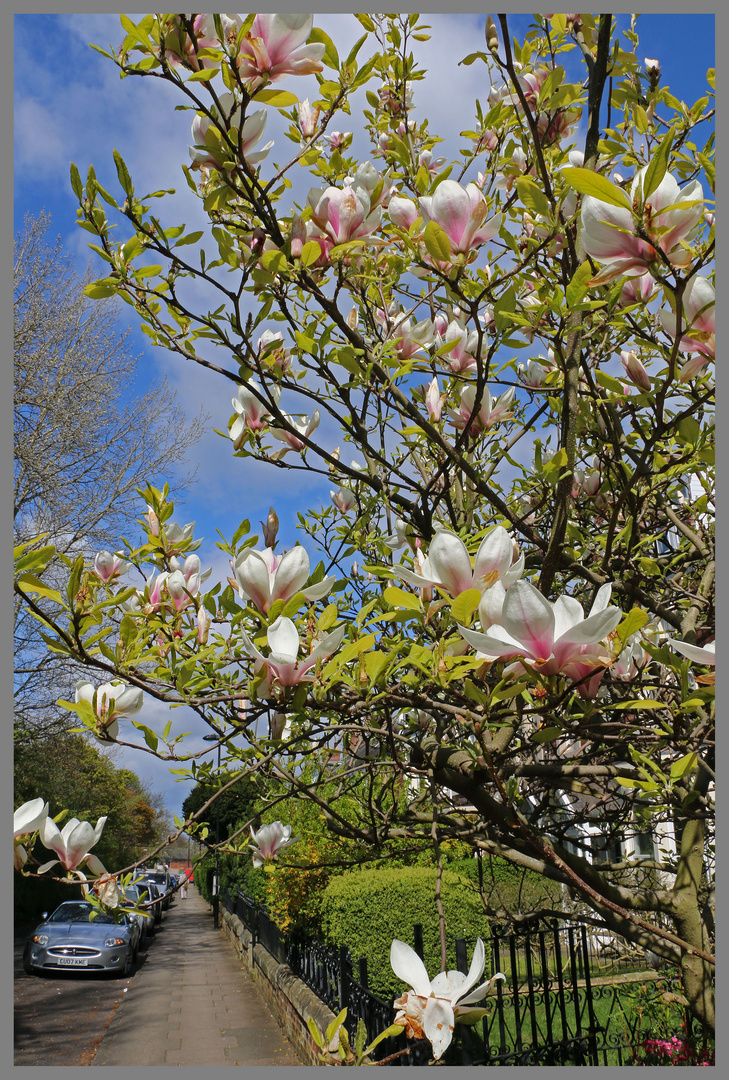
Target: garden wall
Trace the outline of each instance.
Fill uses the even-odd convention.
[[[220,917],[224,931],[233,944],[240,959],[245,964],[270,1008],[304,1065],[319,1065],[318,1050],[307,1027],[307,1020],[312,1018],[324,1031],[335,1017],[334,1013],[296,976],[286,964],[281,964],[258,943],[252,948],[252,936],[237,916],[229,912],[220,904]]]

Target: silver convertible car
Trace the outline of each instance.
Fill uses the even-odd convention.
[[[64,901],[49,917],[44,913],[44,920],[28,938],[23,957],[23,966],[27,974],[38,974],[52,970],[106,971],[113,972],[120,977],[126,977],[131,973],[139,944],[140,928],[127,914],[122,915],[121,921],[115,924],[111,915],[99,912],[87,900]]]

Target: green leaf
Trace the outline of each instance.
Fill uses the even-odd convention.
[[[393,608],[413,610],[420,610],[421,604],[419,597],[398,587],[391,586],[385,589],[383,593],[383,600]]]
[[[307,1017],[306,1021],[308,1029],[315,1043],[320,1049],[324,1047],[324,1039],[320,1029],[316,1023],[311,1017]]]
[[[313,265],[321,257],[321,247],[316,241],[312,240],[306,243],[303,247],[300,258],[301,264],[306,267]]]
[[[628,638],[644,626],[649,620],[649,616],[645,611],[638,607],[633,607],[617,628],[617,633],[622,647],[624,646]]]
[[[540,728],[533,734],[532,739],[535,742],[540,744],[550,742],[563,733],[564,729],[562,727],[552,726],[550,727]]]
[[[617,711],[632,710],[645,710],[664,709],[669,707],[663,702],[652,699],[637,699],[611,705],[601,706],[605,710],[613,710]]]
[[[54,545],[49,545],[37,549],[22,556],[18,559],[15,565],[15,573],[32,570],[44,570],[53,557],[56,549]]]
[[[93,283],[86,286],[83,291],[85,295],[93,299],[105,298],[114,295],[116,290],[110,286],[97,283]]]
[[[517,190],[519,197],[523,204],[536,213],[543,216],[549,216],[551,208],[546,195],[531,178],[522,176],[516,179]]]
[[[390,654],[375,650],[376,651],[367,652],[364,658],[365,668],[369,680],[374,683],[390,659]]]
[[[562,170],[562,174],[569,186],[581,194],[590,196],[607,203],[632,210],[630,199],[625,192],[603,176],[588,169],[582,168],[567,168]]]
[[[686,416],[678,423],[678,433],[680,441],[687,444],[696,445],[700,438],[701,430],[699,423],[694,417]]]
[[[670,778],[672,782],[680,779],[695,768],[697,760],[697,756],[696,752],[690,752],[683,757],[672,763],[670,769]]]
[[[272,89],[263,89],[256,94],[253,99],[256,104],[262,103],[274,106],[280,108],[288,107],[298,103],[298,99],[295,94],[288,91]]]
[[[393,1037],[401,1034],[405,1029],[402,1025],[392,1024],[376,1037],[369,1045],[365,1051],[365,1056],[370,1054],[373,1049],[386,1038]]]
[[[334,1020],[327,1026],[325,1037],[328,1044],[331,1041],[338,1028],[343,1024],[346,1019],[347,1014],[347,1010],[345,1007]]]
[[[274,274],[281,272],[289,265],[283,252],[279,250],[270,251],[264,252],[261,258],[261,263],[266,270]]]
[[[131,616],[127,614],[122,618],[119,631],[123,645],[128,648],[138,634],[138,628],[136,622]]]
[[[451,615],[456,622],[461,624],[468,625],[474,612],[478,608],[481,598],[481,591],[475,588],[471,588],[462,592],[456,597],[451,606]]]
[[[314,27],[311,32],[307,42],[312,43],[321,43],[325,44],[325,50],[323,55],[323,59],[327,66],[338,71],[340,67],[340,62],[336,48],[330,37],[319,27]]]
[[[133,194],[133,186],[130,174],[121,156],[118,151],[114,148],[113,155],[120,184],[126,195],[131,198]]]
[[[298,592],[292,597],[291,597],[282,609],[281,614],[283,617],[292,618],[298,611],[306,599],[306,598],[303,592]]]
[[[23,591],[40,595],[57,603],[63,604],[63,597],[58,591],[45,584],[33,574],[25,573],[20,576],[17,583],[21,586]]]
[[[187,80],[188,82],[197,81],[211,81],[218,73],[218,69],[213,67],[201,69],[190,74]]]
[[[605,389],[613,393],[623,395],[622,385],[619,380],[608,374],[598,369],[595,373],[596,382]]]
[[[74,163],[71,163],[70,170],[70,174],[71,186],[80,203],[83,201],[83,186],[78,169]]]
[[[451,251],[450,242],[447,235],[438,223],[434,221],[429,221],[425,229],[424,238],[426,249],[433,259],[440,262],[445,262],[450,261],[451,255]]]
[[[581,302],[588,290],[588,283],[592,275],[592,270],[588,261],[586,261],[579,266],[566,288],[566,299],[569,306],[573,307]]]
[[[666,174],[670,152],[673,140],[673,134],[671,130],[661,142],[650,162],[643,177],[643,201],[646,201],[649,197],[658,187]]]
[[[317,633],[321,634],[330,629],[336,623],[338,616],[338,606],[334,603],[330,603],[325,609],[320,616],[317,622]]]

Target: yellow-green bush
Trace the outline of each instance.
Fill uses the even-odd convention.
[[[399,867],[392,869],[368,870],[349,872],[331,880],[322,896],[322,921],[329,942],[348,945],[355,964],[362,955],[367,959],[370,989],[385,999],[399,996],[407,987],[396,978],[390,966],[390,950],[393,939],[397,938],[413,946],[413,925],[422,923],[425,966],[431,979],[439,972],[441,954],[438,913],[435,898],[436,870],[428,867]],[[443,870],[441,894],[446,921],[449,969],[455,968],[455,939],[482,937],[486,950],[486,976],[490,976],[490,933],[480,900],[470,884],[453,872]]]

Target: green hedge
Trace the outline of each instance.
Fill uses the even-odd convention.
[[[393,939],[399,939],[413,946],[413,925],[422,923],[425,966],[431,979],[440,971],[440,941],[438,913],[435,900],[436,869],[422,867],[403,867],[395,869],[368,870],[349,872],[333,879],[323,893],[322,914],[325,934],[331,943],[347,945],[355,963],[362,956],[367,957],[369,984],[373,992],[386,999],[398,996],[407,988],[394,974],[390,966],[390,950]],[[449,970],[455,968],[455,939],[482,937],[486,950],[486,976],[490,975],[490,941],[489,926],[479,897],[465,880],[451,870],[443,870],[442,899],[446,922]]]

